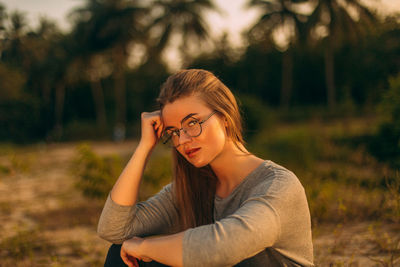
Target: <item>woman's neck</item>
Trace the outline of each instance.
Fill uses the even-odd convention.
[[[248,174],[261,164],[263,160],[250,153],[240,143],[240,149],[231,141],[226,143],[224,150],[209,164],[218,178],[217,185],[217,195],[221,197],[226,197],[240,184],[242,180],[246,178]]]

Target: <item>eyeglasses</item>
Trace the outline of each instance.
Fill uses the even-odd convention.
[[[182,131],[189,137],[198,137],[202,132],[202,124],[207,121],[210,117],[217,113],[217,111],[213,111],[211,114],[201,121],[191,116],[190,116],[186,118],[181,122],[181,126],[183,126],[179,129],[166,129],[161,137],[161,139],[162,143],[172,147],[177,147],[181,144],[179,144],[180,132]]]

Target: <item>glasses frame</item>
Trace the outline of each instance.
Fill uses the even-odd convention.
[[[203,128],[202,129],[202,124],[212,117],[213,115],[217,113],[217,112],[215,109],[212,113],[202,120],[198,122],[199,126],[200,126],[200,130],[199,134],[195,135],[192,135],[188,134],[186,130],[182,127],[179,129],[174,130],[171,132],[176,132],[178,136],[179,139],[180,137],[180,132],[183,131],[186,136],[191,137],[191,138],[200,136],[202,132]],[[164,141],[163,140],[163,144],[167,144],[172,138],[172,134],[169,138]],[[176,145],[173,145],[171,146],[176,148],[180,146],[180,144]],[[181,126],[183,122],[190,118],[190,117],[185,120],[181,122]]]

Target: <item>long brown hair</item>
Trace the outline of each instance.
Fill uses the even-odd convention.
[[[173,102],[179,98],[194,95],[199,96],[210,109],[217,111],[217,114],[225,119],[227,123],[227,136],[239,147],[244,144],[242,133],[242,122],[238,106],[233,94],[215,75],[208,71],[199,69],[191,69],[187,70],[182,70],[169,77],[162,86],[158,99],[161,111],[165,105]],[[214,202],[217,178],[209,165],[199,168],[192,165],[175,149],[173,149],[174,178],[173,182],[173,186],[177,201],[180,220],[180,226],[181,230],[206,224],[213,223],[213,216]]]

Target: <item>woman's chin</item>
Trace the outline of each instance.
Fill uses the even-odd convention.
[[[209,163],[205,161],[198,158],[187,158],[187,161],[191,164],[197,168],[200,168],[205,166]]]

